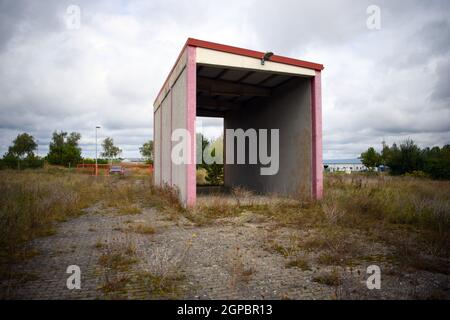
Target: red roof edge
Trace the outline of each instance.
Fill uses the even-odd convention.
[[[188,38],[187,45],[220,51],[230,53],[261,59],[264,54],[264,52],[257,51],[236,47],[220,44],[192,38]],[[275,62],[312,69],[319,71],[323,70],[324,66],[321,64],[295,59],[277,55],[273,55],[270,59],[270,61]]]
[[[246,56],[254,58],[261,59],[265,52],[251,50],[207,41],[197,39],[193,38],[188,38],[182,49],[179,54],[175,62],[168,75],[156,97],[154,103],[156,102],[168,80],[179,60],[184,51],[187,46],[199,47],[229,53]],[[296,66],[302,67],[319,71],[323,70],[325,67],[321,64],[291,58],[277,55],[274,54],[269,60],[274,62]]]

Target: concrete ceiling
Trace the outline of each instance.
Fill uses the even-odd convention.
[[[270,96],[273,90],[288,82],[296,76],[241,69],[229,69],[221,67],[216,67],[201,65],[197,65],[197,116],[212,117],[224,117],[226,112],[242,107],[251,100]]]

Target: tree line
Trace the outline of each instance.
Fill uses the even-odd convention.
[[[450,145],[445,145],[441,148],[437,146],[430,148],[421,148],[415,144],[413,140],[408,139],[398,145],[395,143],[391,146],[383,143],[381,153],[377,152],[373,147],[368,148],[365,152],[361,153],[360,159],[365,166],[371,170],[384,165],[392,175],[400,175],[409,174],[421,176],[428,176],[434,179],[450,179]]]
[[[382,166],[387,167],[390,173],[394,175],[412,174],[422,176],[428,176],[434,179],[450,179],[450,145],[421,148],[415,144],[413,140],[408,139],[398,145],[394,142],[391,147],[383,142],[381,152],[377,152],[373,147],[369,147],[365,152],[361,153],[360,158],[363,164],[370,170]],[[75,132],[68,133],[63,131],[54,131],[50,142],[48,154],[44,157],[40,157],[35,154],[38,146],[33,136],[27,133],[21,133],[13,140],[11,145],[0,161],[0,168],[11,168],[18,169],[42,167],[45,161],[52,165],[75,166],[80,163],[95,163],[94,159],[81,157],[82,150],[79,144],[82,134]],[[122,153],[121,149],[114,144],[114,140],[110,137],[106,137],[101,143],[102,151],[97,163],[110,163]],[[203,163],[196,166],[207,170],[209,183],[220,184],[223,180],[223,165],[209,165]],[[154,146],[153,141],[149,140],[140,147],[139,151],[148,163],[153,163]],[[201,136],[202,150],[208,146],[211,142]],[[219,151],[222,145],[218,146]]]
[[[12,145],[8,147],[8,150],[0,161],[0,169],[5,168],[21,169],[30,168],[39,168],[43,166],[45,161],[53,165],[59,165],[68,167],[75,166],[80,163],[95,163],[95,159],[85,158],[82,157],[82,150],[79,144],[82,134],[75,132],[68,133],[63,131],[54,131],[49,146],[49,153],[44,157],[40,157],[35,154],[38,145],[33,136],[27,133],[21,133],[12,141]],[[101,144],[102,151],[99,155],[103,158],[98,159],[98,163],[112,163],[123,151],[114,144],[114,140],[110,137],[106,137]],[[139,150],[148,163],[153,163],[153,141],[149,140]]]

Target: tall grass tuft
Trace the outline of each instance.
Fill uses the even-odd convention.
[[[97,204],[107,208],[113,208],[121,214],[135,214],[141,212],[141,206],[154,206],[168,210],[183,210],[175,191],[169,187],[161,188],[154,187],[149,177],[110,177],[102,176],[96,177],[78,174],[68,169],[53,167],[40,170],[26,170],[20,171],[0,170],[0,268],[0,273],[4,272],[5,266],[21,258],[24,254],[22,248],[25,243],[36,237],[54,234],[56,223],[82,214],[86,208]]]
[[[91,181],[92,177],[69,174],[62,175],[58,172],[54,173],[42,171],[15,171],[5,170],[0,172],[0,229],[0,258],[9,257],[14,257],[18,250],[25,242],[38,236],[47,235],[54,232],[54,222],[61,221],[80,214],[81,210],[92,204],[97,198],[98,191],[102,189],[101,184],[96,181]]]

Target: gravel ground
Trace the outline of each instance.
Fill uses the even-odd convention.
[[[112,299],[119,298],[134,299],[177,298],[200,299],[372,299],[449,298],[449,280],[447,275],[420,271],[405,271],[386,261],[378,263],[382,273],[381,290],[368,290],[366,284],[366,267],[374,262],[361,262],[345,267],[322,266],[313,261],[318,252],[296,252],[295,256],[300,256],[308,261],[308,268],[289,267],[285,266],[294,256],[285,256],[272,248],[274,242],[289,246],[290,239],[302,237],[306,231],[277,226],[267,218],[248,212],[239,217],[216,220],[212,225],[199,227],[184,218],[173,220],[155,209],[143,209],[142,214],[124,215],[98,208],[91,208],[84,216],[60,224],[56,234],[48,237],[36,239],[30,243],[28,249],[38,251],[37,255],[14,267],[14,271],[22,276],[0,283],[1,296],[5,298],[30,299]],[[107,269],[100,262],[102,255],[114,252],[121,252],[129,248],[135,262],[125,270],[120,271]],[[150,273],[162,278],[170,278],[175,274],[179,276],[173,286],[169,295],[163,295],[139,276],[144,272]],[[66,270],[69,265],[78,265],[81,271],[81,289],[69,290],[65,284],[69,275]],[[317,277],[337,273],[341,281],[334,285],[317,282]],[[138,225],[150,226],[155,230],[142,233],[136,232]],[[377,244],[371,249],[379,251],[384,249]]]

